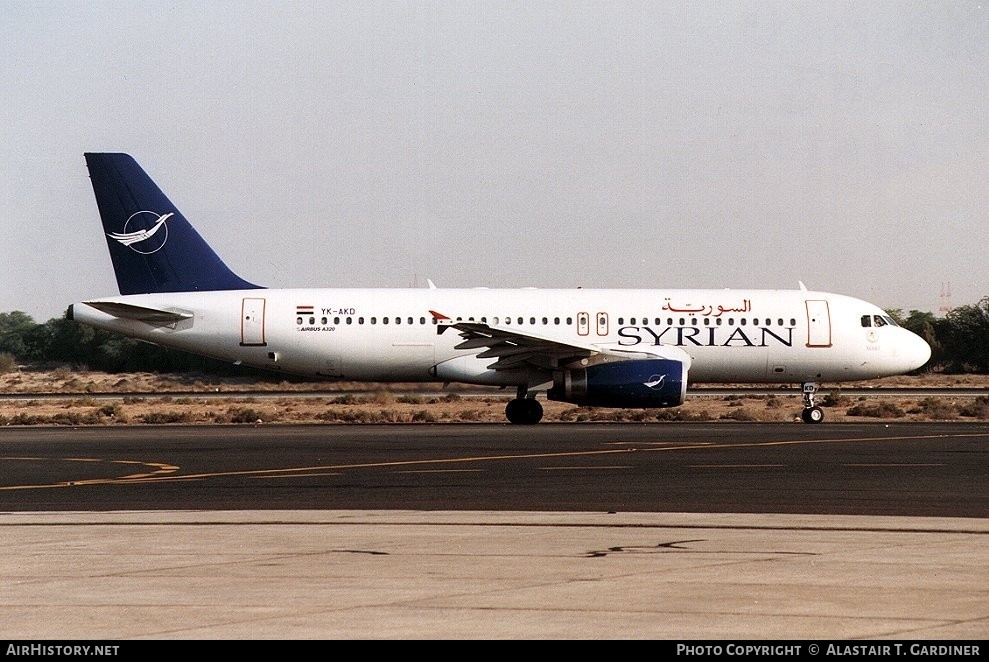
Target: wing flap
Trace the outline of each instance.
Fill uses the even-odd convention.
[[[437,332],[441,333],[449,328],[455,329],[463,340],[454,347],[459,350],[482,350],[476,357],[494,360],[487,368],[495,370],[509,370],[526,367],[544,371],[553,369],[574,361],[601,353],[600,349],[593,346],[581,346],[513,328],[472,321],[460,322],[434,311],[430,311],[439,325]]]

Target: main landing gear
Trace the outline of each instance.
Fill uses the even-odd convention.
[[[534,396],[527,396],[527,386],[519,386],[516,399],[510,400],[506,407],[505,413],[509,422],[515,424],[522,424],[529,425],[538,423],[541,419],[543,415],[543,409],[540,403],[536,400]]]
[[[815,405],[814,398],[817,388],[816,383],[805,383],[802,385],[803,391],[804,408],[801,416],[804,423],[820,423],[824,417],[824,413],[821,408]]]

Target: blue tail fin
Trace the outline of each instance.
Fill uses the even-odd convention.
[[[249,289],[261,287],[243,280],[229,269],[130,155],[116,153],[85,153],[86,159],[120,293],[124,294]]]

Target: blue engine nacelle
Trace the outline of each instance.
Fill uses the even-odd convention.
[[[657,408],[678,406],[684,401],[687,382],[687,371],[682,361],[667,359],[640,359],[593,365],[586,368],[568,369],[554,373],[554,384],[547,392],[548,399],[586,406],[644,408]]]

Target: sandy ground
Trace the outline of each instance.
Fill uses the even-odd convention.
[[[505,422],[504,407],[514,392],[496,389],[485,390],[435,384],[375,384],[280,381],[276,379],[235,378],[195,373],[157,375],[148,373],[113,374],[60,368],[52,370],[23,369],[0,375],[0,395],[50,394],[58,397],[0,399],[0,425],[224,424]],[[926,375],[900,377],[841,385],[876,388],[876,394],[845,396],[838,385],[822,384],[817,403],[825,408],[827,421],[871,420],[928,421],[938,420],[989,421],[989,375]],[[622,409],[588,408],[543,400],[545,422],[596,421],[656,422],[673,421],[797,421],[803,404],[798,383],[770,395],[690,396],[682,406],[671,409]],[[987,394],[979,396],[884,396],[883,387],[983,387]],[[259,397],[274,392],[276,397]]]

